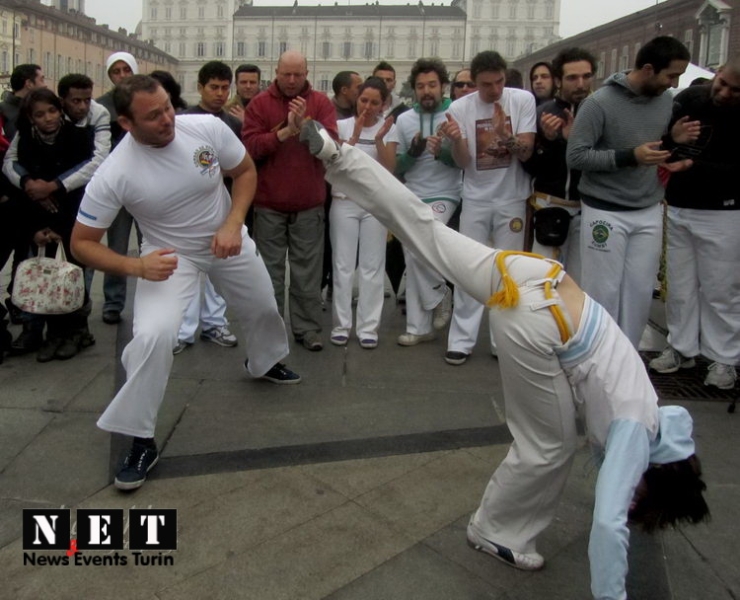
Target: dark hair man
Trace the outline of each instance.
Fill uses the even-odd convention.
[[[258,66],[251,64],[241,64],[237,68],[234,74],[235,80],[236,93],[232,99],[225,107],[228,113],[239,119],[243,124],[244,111],[251,100],[260,92],[261,78],[261,70]]]
[[[254,234],[257,246],[270,274],[278,307],[282,311],[285,304],[285,280],[286,254],[290,264],[289,310],[293,336],[309,350],[318,351],[323,348],[321,333],[322,310],[321,303],[321,279],[324,241],[324,207],[326,192],[323,167],[296,138],[304,118],[316,119],[337,137],[335,110],[331,102],[325,95],[313,90],[307,79],[308,69],[305,57],[297,51],[287,51],[280,56],[275,73],[275,80],[265,92],[256,96],[247,107],[241,139],[258,165],[258,185],[255,197]]]
[[[359,88],[363,81],[359,74],[353,71],[341,71],[335,75],[332,84],[332,88],[334,95],[332,100],[336,112],[337,120],[348,118],[355,116],[355,106],[359,92]]]
[[[566,147],[574,119],[580,104],[591,92],[591,87],[596,68],[596,59],[588,50],[577,48],[567,48],[559,52],[552,62],[553,77],[558,93],[555,98],[539,104],[537,111],[538,130],[535,151],[525,166],[534,179],[534,193],[529,201],[525,249],[553,258],[561,262],[576,281],[580,282],[580,195],[578,191],[580,171],[569,168],[566,162]],[[535,212],[541,208],[559,207],[571,214],[569,220],[563,216],[559,224],[566,241],[557,245],[544,245],[538,241],[534,228]],[[539,234],[547,224],[542,222],[545,213],[540,213]]]
[[[244,329],[249,374],[278,383],[298,383],[301,378],[274,361],[288,354],[287,336],[270,288],[269,276],[244,227],[244,218],[256,187],[256,169],[241,143],[220,120],[207,116],[176,116],[167,93],[154,78],[136,74],[115,87],[114,100],[121,126],[129,133],[87,187],[72,236],[72,251],[81,262],[101,270],[139,278],[136,290],[133,337],[122,356],[127,379],[98,421],[100,429],[134,437],[133,445],[114,481],[117,488],[127,490],[139,488],[159,457],[154,438],[157,413],[162,402],[173,359],[172,348],[185,309],[199,289],[197,282],[202,272],[209,275],[217,290],[224,294]],[[118,254],[99,242],[121,206],[127,206],[142,228],[145,242],[139,258]],[[234,178],[231,197],[222,183],[223,174]]]
[[[568,139],[567,158],[568,167],[582,171],[579,187],[582,202],[581,235],[581,284],[585,291],[604,306],[636,347],[647,324],[655,278],[658,268],[662,235],[662,201],[664,192],[657,175],[657,165],[667,161],[671,153],[661,147],[661,138],[666,133],[671,114],[672,96],[663,92],[677,84],[690,59],[689,50],[674,37],[656,37],[641,48],[631,71],[616,73],[606,80],[601,88],[582,102]],[[686,117],[675,124],[670,133],[674,142],[685,143],[697,138],[700,124],[690,123]],[[673,169],[679,168],[682,163],[674,163]]]
[[[224,108],[228,100],[232,81],[232,72],[229,66],[220,61],[211,61],[204,64],[199,71],[197,87],[200,97],[198,104],[185,109],[182,114],[211,114],[221,119],[240,139],[242,123],[238,118],[228,113]]]
[[[444,63],[435,58],[420,58],[411,68],[409,83],[414,91],[416,100],[411,110],[399,116],[397,122],[399,141],[396,174],[403,176],[406,187],[431,207],[436,219],[446,224],[455,211],[459,202],[462,183],[461,172],[452,158],[449,141],[437,132],[447,121],[446,113],[452,102],[444,96],[450,78]],[[407,278],[406,297],[407,318],[406,331],[398,337],[398,344],[409,347],[436,338],[435,330],[443,329],[451,319],[452,293],[443,277],[420,260],[409,249],[404,248]]]
[[[737,291],[740,286],[740,236],[740,201],[737,196],[737,166],[740,162],[738,143],[740,132],[740,56],[735,56],[719,69],[711,85],[690,87],[674,97],[672,125],[686,117],[701,122],[700,136],[694,142],[676,147],[668,138],[665,147],[674,151],[672,159],[691,158],[692,164],[687,170],[671,174],[666,190],[667,210],[667,276],[670,286],[666,307],[669,344],[660,356],[650,361],[650,367],[658,372],[669,373],[694,366],[694,358],[700,354],[713,360],[703,383],[723,389],[734,389],[737,376],[736,368],[740,361],[740,316],[737,310]]]
[[[536,102],[538,106],[544,102],[551,100],[555,95],[556,89],[551,64],[545,61],[540,61],[531,67],[529,74],[530,89],[535,96]]]
[[[0,110],[5,118],[4,127],[4,135],[10,142],[16,133],[16,123],[20,110],[21,102],[33,89],[47,88],[44,75],[40,66],[35,64],[22,64],[14,68],[10,78],[11,93],[7,95],[0,104]]]
[[[454,75],[450,92],[450,97],[453,101],[476,91],[476,87],[471,75],[470,69],[466,68],[460,70]]]
[[[396,82],[396,74],[395,69],[391,64],[386,61],[380,61],[373,70],[372,76],[380,78],[384,81],[389,92],[389,96],[385,103],[383,117],[393,116],[394,120],[396,120],[398,116],[409,109],[399,96],[394,93]]]
[[[521,164],[530,158],[533,149],[536,128],[535,101],[533,95],[527,91],[505,87],[507,63],[496,51],[485,51],[476,55],[471,62],[471,74],[479,92],[464,97],[454,102],[448,112],[448,121],[440,131],[452,141],[452,154],[457,165],[464,170],[460,232],[484,244],[492,237],[497,247],[510,250],[522,250],[524,241],[524,221],[526,213],[526,201],[531,192],[529,176]],[[464,291],[456,286],[453,317],[448,336],[448,349],[444,359],[450,364],[461,365],[466,361],[476,343],[484,307]],[[491,352],[497,352],[491,335]]]

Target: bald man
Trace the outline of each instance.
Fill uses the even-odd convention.
[[[287,51],[279,57],[275,79],[266,92],[255,97],[246,109],[241,138],[258,167],[258,186],[254,201],[254,239],[271,277],[279,309],[283,311],[285,303],[285,272],[286,254],[290,264],[289,310],[290,324],[295,339],[310,351],[320,351],[323,347],[320,321],[322,312],[320,291],[322,270],[326,187],[324,180],[324,166],[297,139],[304,119],[317,120],[337,139],[335,108],[325,95],[313,90],[307,79],[308,73],[306,58],[297,51]]]

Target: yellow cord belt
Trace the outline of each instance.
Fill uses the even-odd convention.
[[[504,260],[510,256],[521,256],[537,258],[544,260],[542,256],[534,253],[515,251],[500,251],[497,255],[495,261],[502,278],[502,289],[493,294],[486,304],[491,308],[507,309],[517,306],[519,301],[519,287],[509,274]],[[553,304],[548,307],[556,323],[563,343],[567,342],[572,334],[562,310],[558,304]],[[552,262],[550,270],[546,273],[543,291],[545,298],[549,300],[554,298],[552,281],[562,272],[562,266],[556,262]]]

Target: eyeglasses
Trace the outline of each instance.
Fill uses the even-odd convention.
[[[470,88],[472,89],[476,87],[475,83],[471,81],[457,81],[453,84],[455,88],[461,89],[465,87]]]

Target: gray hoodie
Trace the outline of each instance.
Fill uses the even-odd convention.
[[[669,92],[658,96],[639,95],[630,87],[625,73],[619,72],[608,78],[600,89],[582,102],[568,140],[566,159],[569,167],[583,171],[579,187],[583,203],[598,209],[621,211],[646,208],[660,202],[664,196],[664,191],[658,180],[656,166],[637,165],[633,149],[647,142],[660,141],[666,130],[671,116],[672,96]]]

